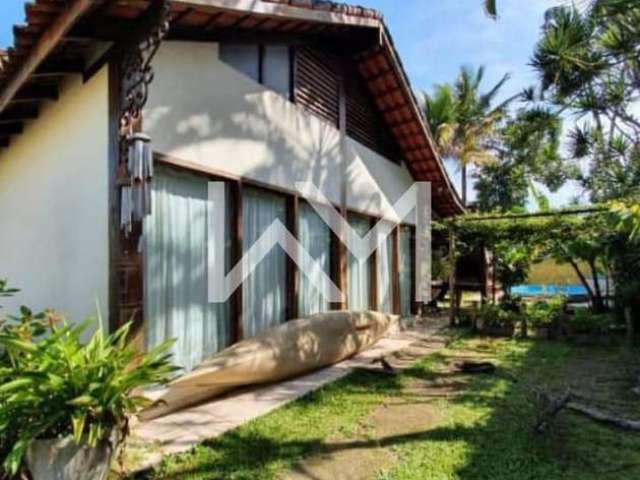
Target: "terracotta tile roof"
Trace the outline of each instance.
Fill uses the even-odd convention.
[[[335,32],[345,32],[349,27],[344,25],[345,17],[351,17],[356,23],[362,18],[367,27],[381,30],[380,42],[374,42],[370,49],[354,59],[390,130],[397,138],[415,179],[434,183],[434,201],[441,206],[445,215],[460,213],[463,209],[459,198],[448,176],[428,128],[421,107],[415,97],[406,72],[380,12],[369,8],[324,0],[255,0],[256,13],[249,9],[233,8],[237,4],[230,0],[213,0],[210,7],[198,7],[186,0],[174,0],[173,5],[174,21],[176,26],[194,29],[202,28],[239,29],[245,28],[263,31],[278,28],[291,32],[300,33],[316,30],[329,34],[332,30],[328,29],[326,23],[335,23]],[[25,24],[14,27],[14,45],[6,51],[0,52],[0,95],[6,87],[7,83],[24,62],[35,43],[57,17],[64,12],[69,0],[36,0],[25,4],[26,15]],[[95,0],[95,5],[104,5],[99,14],[108,18],[127,21],[137,18],[146,10],[149,0],[138,0],[134,3],[127,0]],[[269,18],[269,13],[259,12],[259,3],[285,7],[282,12]],[[306,19],[303,10],[335,14],[335,18],[323,19],[312,18],[314,13],[309,11]],[[75,52],[81,47],[72,45],[58,50]],[[258,21],[249,21],[252,12]],[[0,138],[0,143],[7,143],[7,138]],[[247,5],[239,0],[237,6]],[[18,104],[13,107],[22,109],[23,105]]]
[[[378,19],[382,19],[383,17],[382,13],[377,10],[365,7],[336,2],[325,0],[261,0],[266,3],[276,3],[290,6],[331,12],[367,18]]]

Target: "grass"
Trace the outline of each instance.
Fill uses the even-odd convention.
[[[451,340],[445,349],[429,356],[399,376],[391,377],[359,371],[290,405],[204,444],[187,454],[168,458],[150,477],[156,479],[253,479],[264,480],[280,478],[303,459],[326,452],[327,444],[344,449],[370,444],[391,453],[392,461],[376,473],[378,480],[529,479],[630,480],[640,478],[640,435],[620,432],[568,413],[562,413],[547,434],[533,432],[537,411],[529,386],[536,385],[550,391],[560,390],[570,381],[602,403],[625,403],[626,413],[640,415],[639,403],[628,396],[628,384],[622,368],[629,361],[615,349],[588,349],[550,342],[481,339],[463,337]],[[433,419],[432,424],[416,432],[376,437],[376,412],[399,399]],[[450,370],[451,363],[460,356],[491,359],[499,364],[501,372],[510,372],[520,379],[516,384],[505,375],[461,377]],[[453,384],[463,387],[453,395],[434,395],[434,389]],[[401,423],[404,417],[401,413],[396,420]]]

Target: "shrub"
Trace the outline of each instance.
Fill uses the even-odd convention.
[[[482,325],[483,329],[501,329],[513,327],[520,319],[520,314],[512,310],[510,305],[500,304],[496,305],[486,304],[481,307],[478,317]]]
[[[566,297],[562,296],[558,296],[545,300],[539,300],[527,305],[526,310],[527,319],[532,326],[537,328],[550,326],[558,323],[562,318],[566,302]]]
[[[135,389],[166,383],[177,369],[170,364],[169,341],[144,354],[139,354],[128,340],[130,323],[110,335],[105,335],[100,326],[86,344],[81,340],[91,321],[74,326],[45,313],[43,317],[30,315],[28,310],[22,309],[24,322],[14,320],[10,325],[5,325],[0,335],[0,344],[4,349],[7,362],[0,367],[0,437],[9,442],[3,467],[10,473],[17,472],[30,442],[38,438],[60,438],[72,436],[77,443],[94,446],[117,429],[124,438],[128,428],[128,418],[147,403],[146,399],[132,394]]]
[[[596,314],[585,308],[576,310],[569,320],[569,324],[576,333],[596,333],[605,331],[612,324],[611,316],[608,314]]]

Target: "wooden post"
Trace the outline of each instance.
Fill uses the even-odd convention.
[[[497,268],[495,252],[492,252],[492,301],[493,305],[495,305],[497,300],[497,293],[496,276],[496,272]]]
[[[299,270],[295,262],[287,255],[287,277],[286,281],[287,287],[287,305],[286,310],[287,320],[292,320],[298,318],[299,312],[298,300],[299,288]],[[299,197],[295,195],[287,197],[287,228],[296,239],[299,239],[298,227],[299,209]]]
[[[393,230],[392,237],[392,268],[391,275],[392,297],[392,304],[393,314],[402,315],[401,306],[400,279],[400,224]]]
[[[347,278],[347,256],[346,247],[341,241],[335,233],[331,232],[330,255],[331,278],[337,288],[341,290],[343,294],[341,302],[331,303],[330,308],[333,310],[346,310],[348,307],[348,299],[346,294]]]
[[[369,259],[370,271],[370,286],[369,297],[370,309],[374,311],[378,311],[379,307],[378,288],[378,252],[376,248],[373,252]],[[377,224],[377,220],[373,217],[370,222],[370,227],[373,228]]]
[[[232,210],[232,240],[231,263],[232,267],[242,260],[243,252],[243,197],[242,192],[243,186],[240,180],[235,182],[230,182]],[[230,304],[232,339],[233,344],[240,341],[244,338],[243,325],[243,287],[241,284],[232,294]]]
[[[113,61],[108,64],[108,74],[109,130],[108,134],[109,138],[108,163],[109,189],[108,193],[109,217],[109,294],[108,315],[109,331],[112,332],[116,330],[119,323],[119,291],[117,268],[120,255],[120,213],[119,190],[117,183],[117,171],[120,159],[120,136],[119,132],[120,124],[120,73],[119,62]]]
[[[449,279],[450,289],[450,326],[455,326],[457,313],[458,299],[458,290],[456,284],[456,251],[455,247],[456,243],[454,229],[449,229],[449,253],[450,275]]]
[[[416,280],[416,272],[417,254],[415,242],[416,242],[416,226],[411,227],[411,242],[410,240],[411,258],[411,313],[416,316],[422,317],[423,313],[423,303],[416,300],[417,296],[417,290],[418,286]],[[431,288],[430,284],[429,288]]]

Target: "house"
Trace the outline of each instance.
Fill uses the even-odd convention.
[[[0,274],[24,292],[3,304],[8,311],[23,303],[38,309],[53,306],[77,320],[95,311],[95,301],[107,312],[111,328],[133,317],[140,341],[148,345],[176,336],[176,361],[190,369],[205,356],[278,323],[329,309],[380,310],[409,316],[421,309],[416,297],[413,238],[425,239],[426,232],[415,232],[416,214],[409,215],[367,262],[357,262],[296,187],[296,182],[312,181],[355,230],[364,235],[377,220],[388,218],[390,206],[416,181],[432,182],[433,217],[447,217],[464,211],[447,176],[382,16],[374,10],[316,0],[95,0],[37,0],[26,5],[26,24],[14,27],[15,45],[3,54],[0,66]],[[341,302],[328,302],[279,246],[272,250],[225,303],[207,302],[209,225],[224,226],[225,268],[230,269],[276,218],[285,225],[344,293]],[[154,173],[133,174],[128,161],[130,135],[142,131],[151,137]],[[224,182],[226,206],[219,218],[211,218],[210,181]]]

